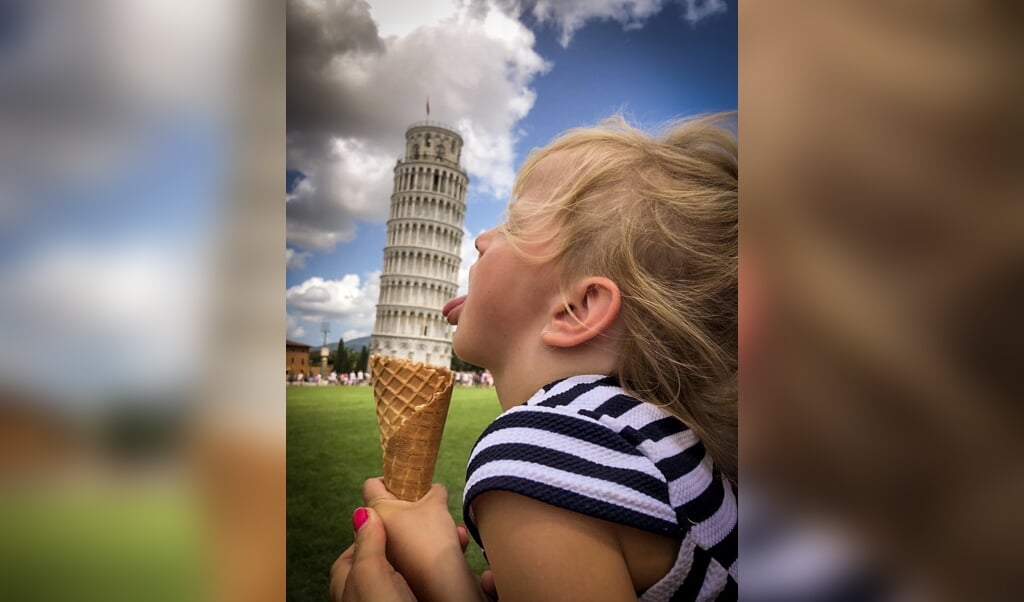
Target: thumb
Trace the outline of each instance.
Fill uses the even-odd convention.
[[[364,559],[371,559],[375,557],[385,559],[386,545],[386,536],[383,523],[379,516],[373,509],[366,507],[360,507],[353,514],[353,526],[356,532],[355,537],[355,542],[354,562]]]

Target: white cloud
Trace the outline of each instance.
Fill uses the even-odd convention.
[[[348,274],[340,279],[332,280],[314,277],[287,289],[286,294],[288,332],[291,338],[301,338],[308,332],[319,332],[321,322],[328,321],[333,333],[341,332],[346,339],[369,335],[374,325],[380,282],[380,271],[366,273],[362,279],[357,274]],[[335,335],[329,335],[329,340],[334,340]]]
[[[387,218],[395,161],[404,151],[404,132],[411,122],[424,118],[424,102],[429,95],[432,118],[461,128],[465,142],[463,161],[475,190],[501,198],[507,195],[512,183],[516,124],[532,109],[536,94],[529,87],[533,78],[550,66],[533,50],[534,36],[521,22],[496,9],[472,10],[467,6],[438,8],[434,19],[419,27],[390,30],[396,33],[383,39],[366,6],[352,2],[322,6],[295,0],[289,4],[288,100],[288,166],[308,176],[288,197],[288,242],[306,249],[327,250],[356,236],[356,221],[382,221]],[[373,16],[387,7],[374,3]]]
[[[511,167],[514,157],[514,138],[508,134],[475,127],[469,120],[460,120],[459,127],[464,137],[466,148],[464,155],[464,161],[467,171],[478,176],[477,180],[471,180],[470,187],[499,199],[507,197],[510,193],[515,175]]]
[[[297,340],[304,336],[305,336],[305,329],[299,325],[298,320],[295,316],[286,313],[286,338],[293,340]]]
[[[342,340],[348,341],[366,336],[369,334],[365,331],[361,331],[355,330],[350,329],[343,332],[342,336]]]
[[[560,43],[564,47],[568,46],[574,33],[590,19],[613,19],[621,23],[628,29],[641,27],[644,20],[660,11],[662,7],[662,0],[539,0],[533,4],[532,14],[540,22],[552,22],[561,29]]]
[[[300,270],[305,269],[307,259],[310,257],[311,253],[297,251],[291,248],[286,248],[286,270]]]
[[[434,25],[441,23],[457,13],[459,8],[459,2],[455,0],[419,0],[413,3],[406,0],[373,0],[370,4],[370,11],[382,37],[395,36],[400,37],[406,35],[418,27]]]
[[[727,6],[725,0],[685,0],[686,10],[685,17],[692,25],[704,18],[715,14],[727,12]]]
[[[337,280],[326,280],[320,277],[313,277],[300,284],[288,288],[286,292],[286,301],[289,307],[302,316],[325,317],[337,317],[350,316],[366,311],[373,312],[378,299],[380,271],[368,273],[364,283],[357,274],[348,274]]]
[[[560,30],[559,42],[564,48],[569,45],[574,34],[588,22],[594,20],[612,20],[620,22],[626,30],[641,28],[646,20],[660,12],[669,1],[664,0],[473,0],[474,6],[484,7],[496,4],[515,18],[527,11],[540,23],[549,24]],[[704,18],[727,10],[726,0],[675,0],[686,8],[684,18],[693,25]]]
[[[307,174],[293,189],[287,197],[287,240],[291,243],[309,249],[329,251],[339,242],[351,241],[356,235],[356,220],[381,221],[387,219],[392,189],[392,170],[396,158],[381,151],[370,149],[366,143],[353,139],[336,139],[329,142],[330,149],[323,155],[301,157],[296,160],[295,167]]]

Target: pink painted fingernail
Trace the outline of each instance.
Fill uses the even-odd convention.
[[[356,532],[361,528],[362,528],[369,518],[368,511],[365,507],[360,507],[354,511],[352,519],[353,527]]]

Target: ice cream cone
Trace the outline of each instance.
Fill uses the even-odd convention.
[[[401,500],[416,501],[425,495],[431,487],[435,465],[452,392],[454,374],[447,369],[391,357],[374,355],[369,358],[383,457],[384,484],[388,490]]]

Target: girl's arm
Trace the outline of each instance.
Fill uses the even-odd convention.
[[[501,602],[581,600],[611,601],[636,600],[636,596],[615,528],[611,523],[566,510],[508,491],[489,491],[476,498],[472,504],[474,514],[493,574]]]

